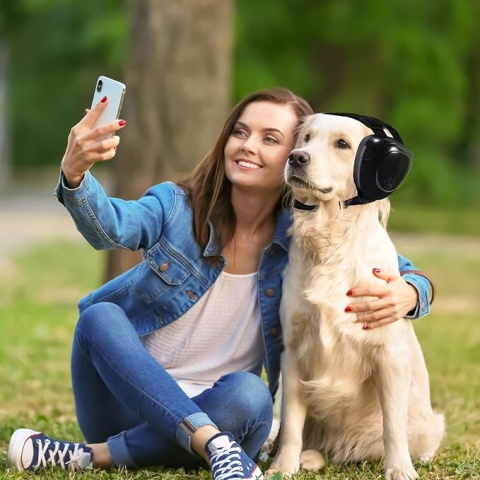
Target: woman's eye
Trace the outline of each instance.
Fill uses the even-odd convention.
[[[239,136],[246,136],[246,132],[244,130],[240,129],[234,129],[232,133],[233,133],[233,135],[241,137]]]
[[[274,137],[270,137],[270,136],[265,138],[265,141],[269,143],[278,143],[278,140]]]
[[[344,139],[340,139],[336,141],[335,146],[338,148],[343,149],[347,149],[351,147],[349,145]]]

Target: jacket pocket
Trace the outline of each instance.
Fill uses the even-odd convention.
[[[145,260],[139,265],[133,283],[133,290],[137,296],[145,302],[149,303],[154,301],[163,295],[170,289],[182,285],[190,274],[189,270],[173,255],[168,255],[168,253],[159,249],[147,252]]]

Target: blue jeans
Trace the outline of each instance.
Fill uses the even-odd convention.
[[[250,458],[255,460],[270,431],[273,414],[271,395],[264,382],[257,376],[248,372],[234,372],[219,379],[213,386],[191,400],[167,372],[149,353],[141,342],[132,325],[121,308],[111,303],[99,303],[89,307],[81,314],[75,331],[72,353],[72,379],[78,422],[87,443],[102,443],[107,441],[115,465],[137,468],[160,465],[171,467],[197,468],[206,464],[190,447],[190,437],[200,426],[215,425],[219,430],[231,432]]]

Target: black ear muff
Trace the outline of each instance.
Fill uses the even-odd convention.
[[[355,160],[354,169],[354,179],[358,194],[363,203],[367,203],[385,198],[395,191],[405,179],[411,168],[413,160],[413,154],[406,146],[390,137],[380,137],[371,135],[364,138],[361,142],[358,148]]]
[[[372,130],[374,134],[366,137],[361,141],[357,150],[354,166],[354,180],[357,190],[357,196],[342,202],[344,206],[364,204],[385,198],[397,189],[410,171],[413,161],[413,153],[406,147],[397,131],[391,126],[377,118],[357,114],[336,112],[328,114],[333,115],[349,117],[361,122]]]

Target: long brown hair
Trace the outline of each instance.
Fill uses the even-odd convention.
[[[230,197],[231,191],[231,183],[225,175],[224,158],[224,149],[236,123],[247,106],[254,102],[266,101],[276,104],[291,106],[298,118],[299,125],[305,116],[314,112],[306,100],[293,94],[290,90],[283,88],[275,88],[260,91],[247,96],[236,105],[228,116],[222,129],[212,149],[196,167],[186,179],[178,184],[186,190],[193,212],[193,224],[195,239],[202,249],[207,245],[210,233],[208,222],[213,225],[218,246],[222,249],[233,237],[236,225],[236,220]],[[282,205],[288,195],[288,191],[284,189],[278,205]]]

